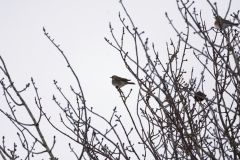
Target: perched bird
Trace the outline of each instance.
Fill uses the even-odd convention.
[[[226,20],[219,16],[215,16],[215,20],[214,24],[216,28],[220,30],[224,30],[226,28],[230,26],[232,27],[233,26],[237,26],[240,24],[238,23],[233,23],[227,20]]]
[[[194,98],[197,102],[202,101],[206,98],[206,95],[203,93],[199,91],[197,92],[195,92],[194,97]]]
[[[122,78],[115,75],[111,76],[113,77],[109,77],[112,78],[112,84],[118,89],[126,85],[127,84],[136,84],[132,82],[128,82],[131,80],[123,78]]]

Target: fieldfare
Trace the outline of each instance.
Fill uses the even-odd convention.
[[[195,92],[194,97],[194,99],[198,102],[203,101],[206,97],[207,96],[203,93],[199,91],[197,92]]]
[[[111,76],[113,77],[109,77],[112,78],[112,84],[118,89],[126,85],[127,84],[136,84],[132,82],[128,82],[131,80],[123,78],[122,78],[115,75]]]
[[[215,18],[214,16],[215,20],[214,24],[216,28],[220,30],[224,30],[226,28],[230,26],[232,27],[233,26],[237,26],[240,24],[238,23],[233,23],[227,20],[226,20],[219,16],[215,16]]]

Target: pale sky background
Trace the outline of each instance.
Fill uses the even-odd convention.
[[[4,59],[13,81],[20,91],[30,80],[33,77],[42,100],[43,109],[55,122],[61,126],[59,118],[60,110],[52,100],[52,95],[55,94],[56,98],[64,105],[66,104],[56,89],[53,83],[54,79],[58,81],[58,84],[71,100],[75,104],[75,96],[72,94],[69,86],[77,87],[76,82],[65,61],[61,54],[44,35],[42,30],[43,26],[49,34],[64,52],[79,78],[87,101],[87,105],[94,107],[94,110],[100,112],[106,117],[110,117],[114,107],[118,106],[118,114],[125,115],[126,111],[116,89],[112,86],[110,77],[113,75],[129,78],[136,82],[124,65],[118,52],[109,45],[104,39],[104,36],[113,42],[109,28],[109,22],[111,22],[115,35],[120,36],[122,32],[122,26],[119,20],[118,14],[120,10],[122,17],[127,18],[118,0],[84,0],[72,1],[54,0],[50,1],[44,0],[39,1],[21,0],[23,1],[16,0],[8,1],[0,0],[0,54]],[[176,2],[172,0],[124,0],[123,2],[139,31],[145,31],[144,37],[149,37],[149,45],[153,42],[163,61],[167,61],[166,43],[172,38],[176,44],[177,39],[176,35],[165,16],[166,11],[176,27],[185,31],[185,25],[178,12]],[[0,113],[0,137],[5,136],[7,146],[13,146],[13,142],[19,142],[14,126]],[[57,138],[56,149],[52,150],[61,159],[71,159],[75,158],[69,149],[67,144],[72,141],[66,138],[60,140],[60,134]],[[202,0],[198,0],[195,4],[197,11],[202,10],[202,16],[206,22],[207,28],[212,28],[214,20],[211,9],[207,2]],[[136,106],[136,99],[139,87],[136,85],[122,88],[127,93],[132,87],[133,91],[128,101],[129,106],[132,106],[132,112],[135,112]],[[34,103],[35,92],[32,87],[23,94],[32,110],[38,110]],[[53,135],[59,134],[46,123],[46,126],[40,126],[44,129],[47,140],[51,143]],[[228,1],[218,4],[219,14],[225,16],[228,5]],[[190,60],[186,63],[186,67],[190,70],[194,66],[196,73],[200,75],[202,68],[198,68],[194,62]],[[235,12],[240,9],[240,0],[233,0],[231,9],[229,13]],[[4,97],[0,95],[0,107],[8,110]],[[18,112],[24,123],[29,119],[22,114],[21,111]],[[126,46],[132,43],[131,39],[125,39]],[[211,84],[205,87],[211,89]],[[4,76],[0,72],[0,79]],[[130,52],[133,46],[129,45]],[[226,18],[231,19],[230,14]],[[198,43],[197,39],[192,42]]]

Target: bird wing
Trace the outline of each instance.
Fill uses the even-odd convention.
[[[117,77],[118,80],[125,81],[130,81],[130,80],[125,78],[119,77]]]

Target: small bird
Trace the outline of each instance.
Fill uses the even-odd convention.
[[[226,28],[230,26],[232,27],[233,26],[237,26],[240,24],[238,23],[233,23],[229,21],[224,19],[220,16],[215,16],[215,18],[214,16],[215,20],[214,24],[216,28],[220,30],[224,30]]]
[[[118,89],[126,85],[127,84],[136,84],[132,82],[128,82],[131,80],[128,79],[119,77],[115,75],[111,76],[113,77],[109,77],[112,78],[112,82],[113,86],[114,86]]]
[[[202,101],[206,98],[206,95],[203,93],[199,91],[197,92],[195,92],[194,98],[197,102]]]

